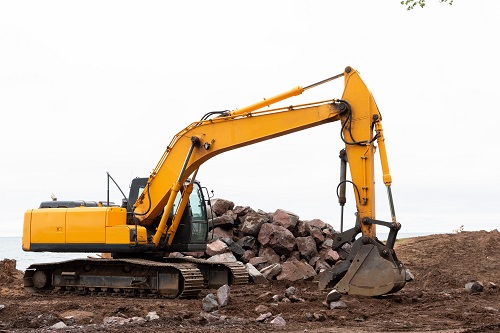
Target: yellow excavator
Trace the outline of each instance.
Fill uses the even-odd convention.
[[[335,287],[340,293],[375,296],[399,291],[405,284],[405,270],[393,250],[400,224],[396,220],[391,191],[391,178],[388,165],[380,114],[372,95],[356,71],[348,66],[343,73],[305,87],[298,87],[240,109],[230,111],[210,112],[175,135],[168,147],[148,178],[136,178],[132,180],[129,196],[119,205],[103,202],[69,201],[43,201],[39,208],[25,211],[22,246],[25,251],[79,252],[99,252],[111,254],[109,258],[89,258],[50,263],[33,264],[25,271],[24,282],[26,290],[33,293],[50,293],[177,298],[196,297],[202,288],[219,286],[225,284],[244,284],[248,282],[247,269],[240,263],[213,262],[190,257],[172,258],[167,254],[177,251],[184,252],[205,251],[209,227],[203,190],[196,178],[199,167],[210,158],[227,151],[324,124],[340,121],[340,136],[344,146],[341,152],[341,180],[337,189],[340,204],[343,211],[346,184],[352,184],[357,209],[355,227],[335,235],[332,248],[338,251],[344,260],[322,274],[319,282],[320,288]],[[273,109],[268,106],[296,95],[316,86],[344,76],[343,98]],[[374,157],[377,143],[380,157],[384,183],[387,188],[392,222],[378,221],[375,216],[374,177]],[[386,244],[376,238],[376,225],[387,226],[390,230]],[[346,164],[350,167],[351,180],[346,179]]]

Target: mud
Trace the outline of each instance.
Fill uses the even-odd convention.
[[[397,255],[416,278],[402,290],[394,295],[376,298],[343,296],[341,300],[346,304],[346,308],[331,310],[324,304],[326,291],[319,291],[314,281],[293,283],[298,292],[297,302],[275,302],[270,299],[274,295],[284,295],[286,288],[293,284],[274,281],[266,285],[235,286],[231,288],[229,305],[207,315],[201,311],[201,300],[206,294],[215,290],[203,291],[199,299],[185,300],[143,299],[60,296],[38,296],[26,294],[22,287],[22,272],[8,267],[0,267],[0,332],[28,332],[53,331],[50,326],[62,321],[68,326],[56,331],[109,332],[163,331],[176,332],[339,332],[426,332],[459,333],[500,332],[500,234],[497,230],[438,235],[399,240],[396,246]],[[104,318],[115,317],[123,318],[144,317],[154,310],[160,318],[149,321],[127,322],[123,324],[103,324]],[[484,283],[484,291],[470,294],[463,286],[472,279]],[[285,320],[286,326],[275,326],[269,321],[279,315]],[[255,320],[263,312],[271,312],[272,316],[262,323]]]

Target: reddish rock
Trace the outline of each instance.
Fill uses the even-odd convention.
[[[211,204],[213,212],[218,216],[222,215],[229,210],[233,209],[234,205],[235,204],[231,201],[228,200],[217,198],[211,200]]]
[[[340,258],[339,253],[334,250],[330,248],[331,249],[323,249],[319,252],[321,259],[331,265],[335,264]]]
[[[207,245],[206,251],[207,255],[212,256],[224,253],[226,253],[230,252],[230,250],[226,243],[218,239],[208,244]]]
[[[309,236],[305,237],[297,237],[296,240],[297,246],[301,256],[307,260],[309,260],[313,257],[317,256],[318,254],[316,243],[313,237]]]
[[[281,265],[282,269],[281,273],[275,278],[278,280],[284,280],[293,282],[300,280],[309,280],[313,278],[316,274],[314,268],[304,261],[290,260]]]
[[[291,212],[281,209],[277,209],[272,215],[273,224],[274,223],[287,229],[290,230],[294,230],[298,222],[299,218],[297,215]]]
[[[224,214],[224,215],[216,217],[210,220],[209,221],[209,228],[217,227],[221,227],[230,228],[234,226],[234,219],[230,216],[226,214]]]
[[[269,220],[266,216],[261,215],[254,212],[250,212],[243,217],[241,218],[242,222],[241,229],[244,235],[256,236],[258,235],[262,225],[266,224]]]
[[[293,232],[295,237],[305,237],[310,235],[309,228],[307,227],[307,223],[303,221],[298,221],[298,222],[294,231]]]
[[[254,210],[248,206],[235,206],[232,211],[238,216],[243,216]]]
[[[208,235],[208,239],[210,240],[213,234],[214,239],[223,238],[232,238],[233,236],[233,231],[232,229],[228,230],[225,229],[220,227],[215,227]]]
[[[251,259],[255,257],[255,253],[251,250],[246,250],[243,255],[240,259],[243,263],[248,263],[250,260]]]
[[[266,247],[261,247],[260,251],[259,249],[259,255],[257,256],[261,257],[266,258],[268,263],[271,264],[279,263],[280,261],[280,257],[272,248]]]
[[[316,227],[311,227],[310,230],[311,237],[315,240],[316,244],[320,244],[324,242],[325,240],[325,238],[321,230],[322,229],[314,228]]]
[[[289,255],[295,247],[296,243],[295,238],[291,232],[287,229],[283,227],[273,224],[267,223],[262,226],[258,235],[258,240],[262,246],[272,248],[277,254],[282,255]]]
[[[316,228],[321,229],[327,228],[327,224],[321,220],[319,219],[312,219],[314,220],[306,221],[306,225],[310,228],[312,227]]]

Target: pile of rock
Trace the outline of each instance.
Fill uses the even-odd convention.
[[[333,239],[337,232],[330,225],[318,219],[303,221],[294,213],[281,209],[269,214],[261,210],[255,210],[247,206],[235,206],[232,201],[221,199],[211,199],[211,210],[208,206],[209,216],[209,243],[204,253],[186,253],[199,257],[207,258],[214,261],[239,261],[246,264],[251,277],[256,282],[263,282],[271,279],[292,281],[312,279],[318,273],[332,266],[341,259],[338,253],[332,249]]]

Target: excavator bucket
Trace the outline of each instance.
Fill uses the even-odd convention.
[[[344,252],[345,256],[345,260],[330,269],[323,272],[319,278],[319,289],[334,288],[339,292],[343,294],[347,294],[367,296],[380,296],[396,292],[403,288],[406,283],[406,272],[402,263],[398,260],[392,247],[384,244],[375,239],[368,237],[362,237],[352,243],[351,251],[348,254]],[[352,236],[347,232],[347,237]],[[335,247],[340,251],[341,247]]]
[[[401,264],[389,259],[383,257],[376,246],[372,244],[368,244],[361,247],[355,256],[345,275],[337,284],[335,288],[341,293],[368,296],[378,296],[396,292],[403,288],[406,282],[405,275],[405,271]]]

